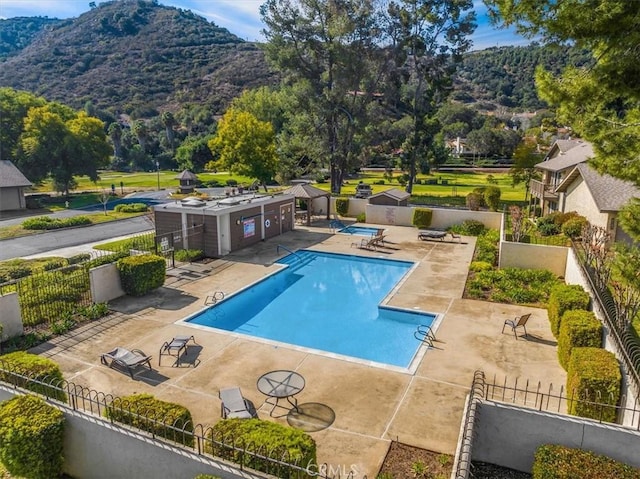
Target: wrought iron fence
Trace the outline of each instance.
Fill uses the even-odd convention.
[[[610,335],[618,350],[620,358],[624,364],[630,378],[634,383],[637,391],[640,391],[640,342],[636,336],[630,331],[630,325],[618,320],[617,309],[615,302],[610,292],[606,287],[602,287],[595,270],[586,259],[586,252],[582,244],[574,242],[572,246],[579,264],[588,281],[595,300],[597,301],[603,314],[606,325],[609,331]]]
[[[13,388],[20,393],[35,393],[45,398],[65,405],[78,412],[94,416],[99,416],[122,427],[128,427],[148,436],[153,440],[162,443],[167,443],[176,448],[183,448],[197,455],[234,462],[239,470],[257,471],[274,475],[280,478],[293,479],[311,477],[321,479],[356,479],[356,471],[344,472],[327,464],[303,464],[285,447],[269,449],[256,444],[237,441],[234,437],[221,435],[211,426],[176,420],[166,417],[158,416],[155,410],[145,410],[116,396],[85,387],[59,378],[49,377],[40,377],[36,374],[30,374],[14,369],[0,357],[0,381],[7,386]],[[124,417],[129,418],[125,421],[117,420]],[[360,479],[367,479],[366,475]]]

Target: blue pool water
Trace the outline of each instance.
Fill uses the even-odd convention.
[[[379,230],[378,228],[365,227],[359,226],[348,226],[337,231],[340,233],[365,236],[372,236],[377,234]]]
[[[187,319],[188,322],[352,357],[407,368],[421,344],[412,336],[418,324],[431,325],[436,315],[410,311],[378,305],[413,266],[412,262],[301,250],[278,261],[290,266]]]

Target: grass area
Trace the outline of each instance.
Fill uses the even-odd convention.
[[[133,249],[149,250],[153,248],[155,235],[154,233],[149,233],[149,234],[137,236],[132,238],[128,238],[104,243],[94,246],[94,249],[117,252]]]
[[[159,184],[161,189],[165,189],[178,188],[180,182],[175,177],[180,173],[175,171],[145,172],[128,173],[105,171],[100,173],[98,181],[94,183],[86,176],[76,176],[75,179],[78,184],[76,191],[99,191],[103,190],[111,191],[111,185],[115,185],[115,190],[117,194],[121,194],[123,189],[157,189]],[[240,185],[250,185],[254,180],[245,176],[229,174],[228,172],[214,173],[207,172],[198,174],[198,178],[204,182],[215,180],[222,185],[226,184],[227,180],[232,179],[236,180]],[[46,182],[36,188],[35,191],[40,192],[48,192],[52,190],[51,182]],[[90,203],[94,204],[100,200]]]
[[[99,224],[124,219],[130,218],[146,214],[148,213],[124,213],[112,211],[107,211],[106,215],[102,212],[88,214],[82,215],[89,218],[92,224]],[[42,233],[42,230],[32,230],[26,229],[20,225],[11,225],[13,226],[0,227],[0,239],[8,239],[17,237]]]

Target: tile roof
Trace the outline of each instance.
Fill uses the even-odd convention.
[[[581,163],[585,162],[594,156],[592,145],[590,143],[581,141],[571,148],[563,152],[562,149],[559,155],[535,165],[536,168],[549,171],[555,172],[564,170]]]
[[[31,186],[32,184],[10,160],[0,160],[0,187],[16,187]]]
[[[582,177],[594,200],[598,208],[602,212],[609,212],[618,211],[632,198],[640,198],[640,189],[630,182],[615,178],[607,174],[602,175],[585,163],[582,163],[577,165],[558,187],[556,191],[565,193],[569,186],[578,176]]]

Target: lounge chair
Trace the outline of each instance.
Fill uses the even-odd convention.
[[[191,340],[195,343],[195,339],[193,335],[189,336],[184,336],[177,336],[173,338],[169,341],[164,342],[160,349],[159,356],[159,367],[161,364],[161,360],[163,355],[167,355],[175,357],[174,366],[180,366],[180,358],[183,351],[186,356],[188,351],[187,347],[187,343]]]
[[[512,320],[505,320],[503,325],[502,332],[503,334],[505,327],[509,326],[512,330],[517,341],[518,337],[516,331],[517,328],[522,327],[524,331],[524,336],[527,337],[526,324],[532,314],[528,313],[518,317]]]
[[[441,242],[447,234],[447,232],[434,230],[419,230],[418,233],[418,239],[420,240],[439,239]]]
[[[364,237],[358,244],[357,242],[351,243],[351,247],[355,246],[361,249],[376,250],[377,245],[379,244],[379,240],[378,237],[374,236],[366,240]]]
[[[150,361],[152,356],[147,356],[144,352],[138,349],[129,350],[124,348],[116,347],[115,349],[101,355],[101,363],[112,368],[117,365],[128,371],[132,379],[134,378],[133,371],[139,366],[146,364],[151,371],[152,369]]]
[[[221,400],[221,416],[223,419],[232,418],[248,419],[258,417],[255,409],[252,403],[243,397],[239,387],[230,387],[219,391],[219,397]]]

